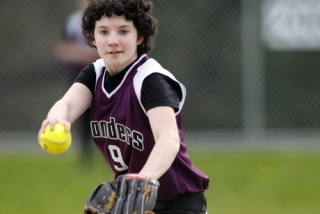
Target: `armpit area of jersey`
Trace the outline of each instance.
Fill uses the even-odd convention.
[[[174,81],[168,77],[159,73],[154,73],[145,78],[143,82],[141,94],[141,100],[142,104],[146,111],[147,111],[155,107],[164,106],[169,106],[174,108],[175,112],[179,110],[179,105],[182,95],[181,89],[177,82]]]

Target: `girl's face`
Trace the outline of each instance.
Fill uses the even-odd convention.
[[[95,24],[94,35],[94,39],[93,43],[97,48],[97,50],[100,56],[104,61],[107,67],[108,72],[112,75],[114,75],[118,73],[134,61],[137,57],[137,47],[143,40],[143,38],[138,39],[138,33],[136,28],[131,20],[130,21],[126,20],[124,16],[118,16],[113,14],[110,18],[105,16],[104,16],[99,20],[97,20]]]

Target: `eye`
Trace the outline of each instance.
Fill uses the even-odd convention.
[[[108,33],[108,31],[106,30],[101,30],[100,29],[99,34],[103,35],[107,35]]]
[[[125,35],[129,33],[129,30],[127,29],[121,29],[120,32],[121,35]]]

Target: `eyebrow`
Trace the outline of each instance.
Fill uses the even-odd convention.
[[[132,28],[132,26],[128,25],[122,25],[120,26],[116,28]],[[99,25],[95,27],[100,28],[110,28],[107,26],[101,25],[100,27]]]

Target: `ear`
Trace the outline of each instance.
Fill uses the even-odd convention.
[[[96,47],[96,44],[94,34],[92,32],[91,36],[92,40],[92,44]]]
[[[143,42],[144,38],[143,37],[139,37],[141,38],[138,38],[137,43],[137,45],[139,45]]]

